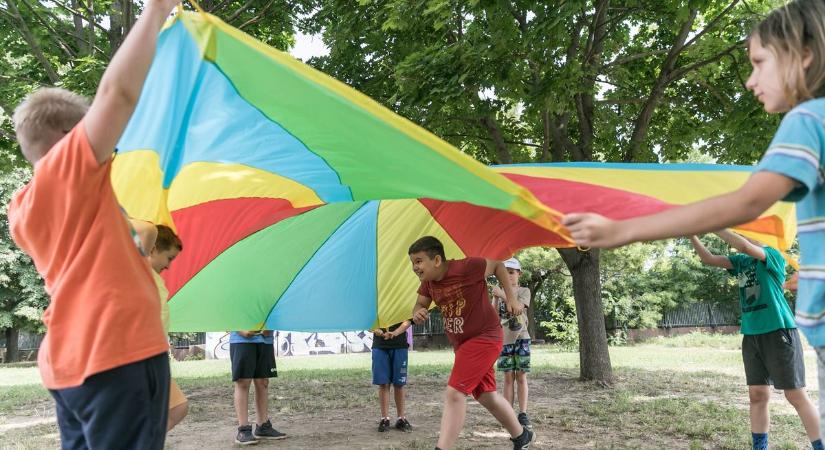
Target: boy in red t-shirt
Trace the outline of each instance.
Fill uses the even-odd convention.
[[[447,336],[454,347],[455,360],[445,393],[445,400],[437,449],[448,450],[452,448],[463,426],[466,413],[466,396],[472,394],[510,433],[515,450],[527,449],[534,438],[533,432],[524,428],[518,421],[514,411],[504,398],[497,393],[493,366],[502,350],[502,333],[497,312],[490,303],[487,291],[486,277],[494,273],[505,290],[507,311],[518,316],[524,307],[518,301],[508,280],[507,272],[502,262],[477,258],[467,258],[459,260],[446,260],[442,243],[434,237],[425,236],[413,243],[408,252],[414,271],[421,281],[418,299],[413,311],[413,319],[417,325],[427,320],[430,303],[434,301],[441,311]]]

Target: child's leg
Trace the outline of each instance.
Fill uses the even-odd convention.
[[[503,396],[508,404],[512,406],[514,399],[515,395],[514,374],[515,373],[511,370],[504,372],[504,379]]]
[[[257,425],[263,425],[268,420],[268,388],[269,378],[257,378],[253,380],[255,389],[256,420]]]
[[[379,395],[379,400],[381,412],[381,418],[389,417],[389,412],[388,414],[389,406],[389,397],[390,385],[388,384],[378,385]]]
[[[769,429],[769,415],[768,406],[770,395],[770,385],[753,385],[749,387],[750,414],[750,420],[752,433],[767,433]]]
[[[527,376],[526,372],[520,370],[515,372],[516,381],[518,388],[518,396],[519,412],[527,412],[528,398],[528,391]]]
[[[818,416],[817,411],[807,394],[804,388],[786,389],[784,392],[786,398],[796,410],[802,422],[807,434],[809,440],[814,441],[820,438],[820,433]]]
[[[515,363],[515,370],[516,382],[518,386],[518,394],[519,410],[526,413],[527,409],[528,390],[527,379],[527,374],[530,370],[531,364],[531,340],[529,337],[516,340]]]
[[[245,426],[249,424],[248,419],[248,404],[249,388],[252,381],[251,379],[237,379],[234,384],[234,406],[238,420],[239,426]]]
[[[188,402],[185,396],[173,378],[170,382],[169,409],[167,427],[167,432],[173,428],[184,419],[188,412]]]
[[[167,431],[170,431],[172,429],[184,419],[188,412],[188,401],[186,401],[174,407],[169,410],[169,415],[167,425]]]
[[[399,419],[405,416],[405,393],[403,388],[407,381],[408,363],[408,348],[400,348],[392,350],[392,381],[394,393],[394,398]]]
[[[498,370],[504,373],[504,380],[503,395],[506,400],[512,405],[515,396],[514,389],[514,382],[513,371],[515,368],[515,343],[505,343],[502,348],[501,352],[496,365]]]
[[[405,416],[405,394],[403,385],[393,385],[394,398],[397,412],[397,417],[401,418]]]
[[[444,406],[442,414],[440,431],[437,446],[443,450],[451,450],[464,424],[466,412],[466,395],[450,386],[445,389],[444,400]]]
[[[517,417],[511,405],[500,395],[496,392],[484,392],[477,399],[479,403],[483,405],[505,428],[513,438],[520,436],[524,430],[522,425],[518,422]]]

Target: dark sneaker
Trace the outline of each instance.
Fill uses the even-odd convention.
[[[412,427],[410,423],[408,422],[406,418],[398,418],[397,422],[395,424],[395,428],[401,431],[408,432],[412,432]]]
[[[530,443],[534,441],[534,433],[525,428],[522,434],[516,438],[510,438],[513,443],[513,450],[529,450]]]
[[[258,441],[253,434],[251,425],[247,425],[238,427],[238,432],[235,439],[235,443],[242,445],[253,445],[258,444]]]
[[[382,418],[379,423],[378,430],[380,432],[385,432],[389,430],[391,425],[389,419],[385,418]]]
[[[270,419],[260,426],[256,425],[254,435],[257,439],[277,440],[286,438],[288,436],[286,434],[278,431],[272,427]]]
[[[518,422],[522,425],[527,429],[532,431],[532,425],[526,412],[520,412],[518,415]]]

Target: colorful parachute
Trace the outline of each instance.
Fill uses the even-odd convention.
[[[554,164],[487,168],[348,87],[256,41],[209,15],[184,13],[169,24],[160,37],[158,51],[137,110],[118,146],[112,178],[120,201],[131,216],[175,226],[185,249],[164,275],[170,292],[171,329],[177,332],[264,328],[297,331],[345,331],[395,323],[409,317],[418,281],[409,268],[406,251],[411,241],[428,234],[442,238],[450,258],[472,255],[504,259],[527,245],[570,246],[557,219],[570,210],[599,212],[615,218],[643,215],[734,189],[743,183],[752,168],[706,165]],[[741,228],[751,236],[785,249],[794,237],[793,206],[780,203],[758,220]]]
[[[546,227],[555,228],[554,213],[532,197],[528,191],[502,177],[430,133],[395,114],[351,88],[254,39],[208,14],[185,12],[169,22],[159,38],[158,50],[137,108],[118,146],[113,176],[119,198],[129,214],[158,223],[172,223],[170,211],[205,205],[220,215],[231,198],[273,198],[299,208],[328,203],[393,198],[433,198],[462,201],[513,212]]]

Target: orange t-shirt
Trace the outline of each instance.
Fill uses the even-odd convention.
[[[130,233],[130,226],[116,199],[110,180],[111,160],[101,165],[97,163],[82,121],[36,163],[33,179],[13,196],[8,213],[11,234],[17,245],[31,256],[38,271],[44,279],[51,302],[42,316],[47,332],[40,348],[38,362],[44,385],[51,390],[79,386],[91,375],[166,352],[168,346],[161,323],[159,298],[148,262],[142,257]]]

